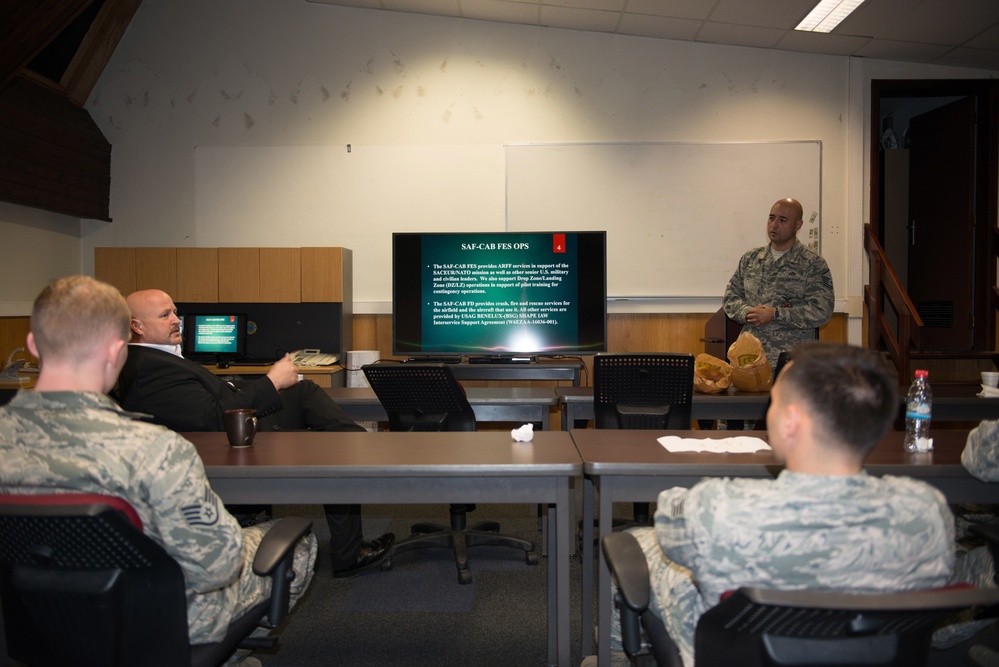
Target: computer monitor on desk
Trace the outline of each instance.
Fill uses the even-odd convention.
[[[247,318],[245,313],[228,313],[189,314],[183,317],[183,352],[186,357],[200,361],[212,361],[223,362],[238,361],[246,357]]]

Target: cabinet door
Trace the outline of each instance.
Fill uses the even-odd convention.
[[[301,265],[301,248],[259,248],[259,288],[260,302],[285,302],[298,303],[302,301],[301,294],[302,288]]]
[[[220,302],[260,302],[260,256],[258,248],[218,248],[219,276],[219,291],[218,298]]]
[[[130,294],[136,290],[135,273],[135,248],[98,247],[94,249],[95,277],[116,287],[125,295]]]
[[[352,283],[351,250],[338,247],[302,247],[302,302],[341,302],[350,301]]]
[[[218,248],[177,248],[177,291],[173,298],[177,302],[195,302],[210,303],[219,301]]]
[[[157,289],[165,291],[173,297],[177,290],[177,248],[135,248],[135,281],[137,290],[152,289]]]

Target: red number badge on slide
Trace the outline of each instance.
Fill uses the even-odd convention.
[[[566,253],[565,240],[565,233],[558,233],[553,235],[553,253]]]

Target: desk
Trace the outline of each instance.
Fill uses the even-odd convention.
[[[341,503],[547,503],[549,524],[548,595],[549,665],[570,666],[569,635],[570,611],[569,566],[569,480],[582,472],[582,464],[567,432],[539,432],[531,443],[513,443],[508,433],[486,432],[462,433],[337,433],[284,431],[258,433],[252,448],[229,448],[225,433],[186,433],[182,434],[196,445],[214,489],[226,503],[336,504]]]
[[[987,419],[999,419],[999,398],[981,398],[976,395],[980,390],[980,385],[962,384],[933,384],[933,421],[976,422]],[[742,392],[731,388],[718,394],[705,394],[694,392],[692,399],[692,419],[708,419],[765,420],[770,392]],[[563,430],[570,430],[577,420],[592,420],[594,415],[592,387],[556,387],[562,406]],[[900,388],[900,418],[904,418],[904,401],[908,388]]]
[[[550,430],[550,408],[558,403],[558,397],[551,387],[469,387],[464,390],[478,422],[529,422],[540,425],[541,430]],[[388,417],[371,388],[338,388],[325,390],[354,421],[387,421]]]
[[[606,533],[612,523],[612,506],[614,502],[646,501],[655,502],[661,490],[675,486],[690,487],[704,477],[751,477],[774,478],[782,467],[770,452],[746,454],[669,453],[655,440],[668,432],[644,431],[577,429],[570,432],[582,459],[584,472],[582,628],[592,627],[593,526],[594,492],[599,491],[599,538]],[[970,476],[960,464],[960,455],[964,447],[967,431],[933,431],[934,450],[931,454],[913,455],[904,452],[901,444],[904,433],[891,431],[868,457],[864,468],[871,474],[907,475],[927,482],[940,489],[951,502],[999,503],[999,485],[982,482]],[[605,666],[609,664],[610,576],[601,554],[598,588],[599,614],[598,663]],[[726,437],[726,431],[673,431],[667,433],[683,437]],[[583,656],[592,653],[591,634],[583,632]],[[757,432],[758,436],[765,439],[765,432]]]
[[[303,375],[305,379],[309,379],[322,388],[344,387],[346,374],[343,367],[339,365],[331,366],[319,366],[297,367],[298,373]],[[225,377],[232,376],[261,376],[266,375],[271,365],[246,365],[232,364],[225,368],[218,368],[216,364],[205,364],[204,368],[216,375]]]

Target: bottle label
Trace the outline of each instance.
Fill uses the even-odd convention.
[[[907,406],[906,418],[915,419],[931,419],[931,410],[930,406],[926,405],[911,404]]]

